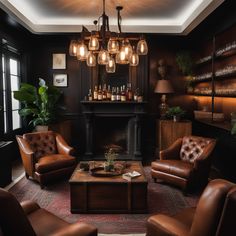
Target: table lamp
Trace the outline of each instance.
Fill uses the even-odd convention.
[[[169,94],[174,92],[173,88],[169,80],[163,79],[159,80],[158,80],[156,85],[155,88],[154,93],[162,94],[161,99],[161,103],[159,107],[160,113],[161,118],[164,118],[167,110],[168,108],[168,106],[166,102],[166,94]]]

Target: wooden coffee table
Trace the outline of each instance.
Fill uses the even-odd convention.
[[[124,173],[132,171],[137,171],[142,174],[141,176],[134,178],[130,181],[124,180],[121,175],[117,176],[107,177],[97,177],[93,176],[88,172],[79,170],[79,164],[71,176],[69,181],[70,187],[71,209],[71,213],[145,213],[147,210],[147,180],[141,162],[135,161],[129,161],[125,170],[124,169]]]

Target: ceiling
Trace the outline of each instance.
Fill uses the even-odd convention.
[[[187,34],[194,28],[222,3],[226,0],[106,0],[106,13],[109,17],[110,30],[114,31],[118,31],[117,26],[117,17],[116,6],[124,6],[121,12],[122,20],[122,32],[162,33]],[[76,32],[80,32],[83,25],[90,30],[95,28],[93,23],[102,13],[102,0],[15,0],[0,0],[0,7],[33,33],[42,34],[40,33]]]

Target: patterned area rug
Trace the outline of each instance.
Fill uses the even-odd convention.
[[[32,180],[28,180],[24,177],[9,190],[10,192],[14,194],[19,201],[30,200],[34,200],[42,207],[64,219],[69,222],[75,222],[77,221],[90,223],[97,227],[100,233],[107,234],[138,234],[145,233],[146,227],[146,222],[149,216],[157,213],[174,214],[183,208],[195,206],[199,198],[197,194],[184,196],[181,190],[164,184],[154,183],[150,175],[150,167],[145,167],[145,172],[148,179],[148,214],[70,214],[70,200],[69,183],[66,181],[47,186],[45,189],[41,190],[39,185]]]

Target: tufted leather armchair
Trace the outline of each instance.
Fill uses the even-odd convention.
[[[157,160],[151,163],[151,174],[155,181],[159,179],[165,182],[173,184],[180,187],[185,191],[198,185],[206,185],[208,180],[211,162],[211,155],[216,143],[215,139],[206,138],[197,136],[187,136],[177,139],[169,148],[159,152],[160,160]]]
[[[7,236],[49,236],[47,235],[56,236],[97,236],[97,230],[94,226],[84,223],[78,223],[70,224],[44,209],[40,208],[38,204],[32,201],[25,201],[20,204],[12,194],[0,188],[0,235]]]
[[[235,235],[235,228],[236,206],[236,186],[234,183],[221,179],[215,179],[210,182],[205,189],[200,198],[196,208],[186,208],[184,209],[176,215],[172,216],[161,214],[154,215],[149,218],[147,222],[147,231],[146,236],[216,236],[224,236]]]
[[[31,177],[39,182],[42,187],[48,183],[58,178],[71,175],[76,165],[76,158],[70,155],[73,153],[73,148],[67,145],[61,135],[52,131],[44,132],[27,133],[22,136],[16,136],[17,141],[19,146],[21,156],[25,170],[26,176],[27,178]]]

